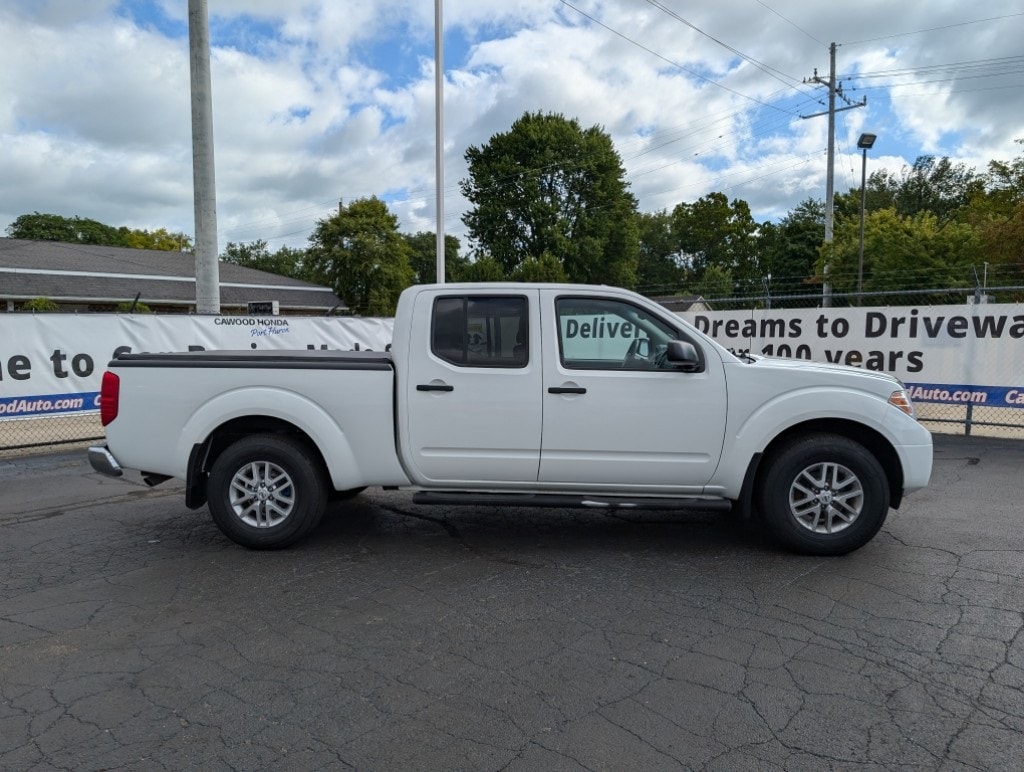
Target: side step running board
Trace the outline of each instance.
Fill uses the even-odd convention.
[[[476,493],[420,491],[413,495],[414,504],[429,505],[510,506],[608,509],[666,509],[728,512],[733,508],[730,500],[694,497],[684,498],[629,497],[555,494]]]

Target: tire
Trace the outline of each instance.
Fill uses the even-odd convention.
[[[820,434],[797,439],[774,454],[761,481],[759,500],[764,521],[774,537],[786,548],[802,554],[824,556],[844,555],[863,546],[879,531],[888,513],[890,500],[888,480],[880,463],[868,449],[854,441],[840,435]]]
[[[250,549],[282,549],[302,539],[319,523],[326,506],[328,488],[320,459],[304,444],[288,437],[272,435],[258,435],[240,439],[222,452],[211,468],[208,484],[208,505],[214,522],[229,539]]]

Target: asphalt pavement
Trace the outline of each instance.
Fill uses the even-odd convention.
[[[869,545],[843,558],[810,558],[781,552],[759,530],[713,514],[657,512],[623,515],[585,510],[430,508],[413,505],[409,493],[374,490],[334,506],[309,540],[283,552],[253,553],[224,540],[205,511],[184,508],[180,483],[148,489],[137,480],[108,480],[91,472],[82,451],[0,462],[0,769],[409,770],[710,770],[1021,769],[1024,758],[1024,441],[937,436],[932,486],[909,497]]]

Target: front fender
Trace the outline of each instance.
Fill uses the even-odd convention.
[[[818,386],[794,389],[759,403],[748,402],[749,407],[745,407],[742,399],[734,400],[730,392],[730,412],[721,462],[708,487],[710,492],[718,492],[732,499],[739,495],[750,460],[765,450],[772,440],[793,427],[809,422],[844,421],[866,426],[881,435],[899,451],[902,431],[894,431],[892,422],[902,426],[899,416],[912,424],[916,422],[872,393],[848,389]]]

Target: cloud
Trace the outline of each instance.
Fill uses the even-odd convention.
[[[902,5],[868,0],[855,7],[781,0],[688,3],[671,14],[657,6],[586,0],[523,0],[513,3],[446,0],[445,145],[445,229],[459,235],[466,202],[458,191],[467,146],[483,144],[527,111],[557,112],[610,132],[642,209],[651,212],[719,190],[747,201],[758,219],[779,218],[804,199],[824,197],[827,120],[800,116],[822,111],[826,91],[802,80],[828,72],[828,43],[838,42],[837,67],[852,101],[868,97],[867,106],[837,114],[836,191],[860,185],[856,137],[867,128],[880,135],[868,166],[896,171],[922,153],[946,155],[982,170],[992,158],[1008,160],[1020,152],[1013,139],[1024,136],[1024,63],[1017,50],[1024,22],[1012,0],[993,0],[981,11],[947,0]],[[377,195],[385,198],[407,231],[434,229],[433,3],[409,0],[351,3],[322,0],[210,0],[220,244],[258,239],[301,246],[318,218],[333,212],[339,199]],[[0,11],[0,226],[34,210],[91,217],[116,225],[192,231],[187,10],[181,0],[15,0]]]

